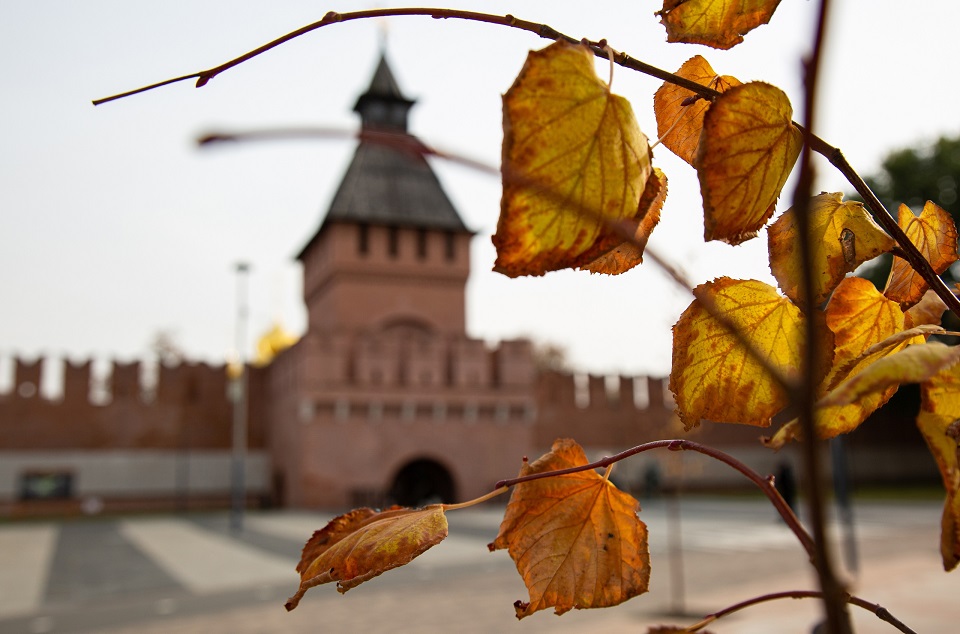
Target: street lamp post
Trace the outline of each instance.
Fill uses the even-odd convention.
[[[230,525],[232,532],[239,533],[243,528],[243,520],[246,502],[245,468],[247,448],[247,378],[245,350],[248,313],[248,280],[249,264],[245,262],[238,262],[235,268],[237,275],[236,367],[231,376],[231,393],[233,404],[232,436],[231,487],[231,504]]]

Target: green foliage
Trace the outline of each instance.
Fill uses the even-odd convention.
[[[897,150],[887,155],[882,162],[880,173],[866,180],[885,206],[891,208],[902,202],[918,212],[927,200],[931,200],[949,212],[956,220],[960,214],[960,137],[942,137],[931,144]]]
[[[925,201],[931,200],[950,213],[956,223],[960,218],[960,136],[952,137],[943,136],[932,143],[892,151],[882,161],[880,171],[864,179],[886,208],[895,209],[899,203],[904,203],[917,213],[923,208]],[[864,265],[857,273],[872,281],[881,290],[890,271],[892,256],[885,254]],[[960,281],[960,277],[951,267],[941,276],[949,286]],[[863,200],[856,195],[851,195],[854,200]],[[951,330],[960,324],[950,323]]]

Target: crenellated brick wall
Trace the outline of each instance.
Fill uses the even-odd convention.
[[[263,369],[250,368],[248,444],[256,470],[248,479],[253,490],[276,503],[293,506],[334,507],[386,502],[402,468],[425,459],[449,472],[458,500],[484,494],[497,480],[516,474],[522,456],[540,456],[558,436],[575,438],[593,459],[651,440],[685,437],[727,450],[765,473],[795,460],[790,449],[777,455],[761,447],[757,438],[768,431],[742,425],[708,424],[684,432],[664,378],[589,376],[535,368],[530,341],[505,341],[492,347],[477,339],[426,332],[409,323],[376,332],[309,334]],[[195,503],[224,504],[228,498],[232,410],[225,367],[194,363],[153,368],[154,379],[146,382],[143,364],[112,363],[102,377],[91,361],[63,363],[60,396],[45,398],[46,360],[15,360],[12,386],[0,395],[0,451],[7,464],[1,466],[0,513],[15,500],[22,474],[40,466],[77,472],[82,489],[101,495],[122,492],[118,503],[155,507],[160,499],[172,502],[189,493]],[[850,467],[861,481],[926,477],[935,480],[936,470],[920,442],[906,437],[902,407],[874,417],[854,440]],[[629,488],[641,487],[651,469],[667,484],[681,477],[688,487],[743,486],[738,474],[697,456],[649,453],[617,466],[618,480]],[[864,457],[882,455],[890,449],[898,460],[877,462]],[[193,478],[184,485],[181,470]]]
[[[111,363],[102,381],[93,375],[93,362],[63,362],[60,396],[54,399],[45,398],[41,383],[44,364],[52,361],[14,359],[14,377],[11,389],[0,396],[0,450],[178,449],[187,446],[194,449],[227,449],[231,443],[231,405],[228,399],[225,367],[196,363],[158,367],[154,383],[145,383],[142,363]],[[252,448],[264,447],[263,419],[257,414],[262,410],[261,379],[259,370],[250,373],[251,405],[249,444]]]

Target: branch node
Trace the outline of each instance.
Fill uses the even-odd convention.
[[[560,39],[564,39],[561,33],[557,31],[548,25],[542,24],[538,29],[540,37],[545,39],[549,39],[555,41]]]

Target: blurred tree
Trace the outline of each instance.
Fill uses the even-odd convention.
[[[905,204],[918,214],[927,200],[933,201],[951,214],[956,222],[960,216],[960,197],[957,192],[960,185],[960,137],[942,137],[930,144],[893,151],[884,158],[879,174],[864,179],[887,209],[896,215],[900,204]],[[891,264],[891,255],[884,255],[864,265],[858,274],[871,279],[878,288],[883,289]],[[960,271],[951,266],[942,276],[950,287],[958,280]],[[862,200],[857,196],[852,196],[857,200]]]
[[[164,365],[173,366],[178,365],[184,361],[186,355],[180,344],[178,343],[176,334],[172,331],[168,330],[158,330],[154,335],[149,345],[151,352],[155,355],[157,362]]]
[[[534,363],[538,369],[560,372],[570,372],[570,366],[567,357],[566,349],[562,346],[554,343],[546,342],[538,342],[534,344],[533,353],[533,357]]]

